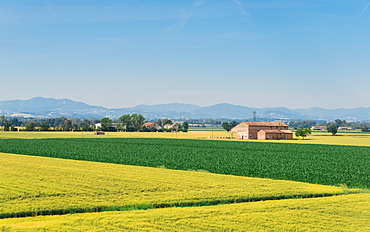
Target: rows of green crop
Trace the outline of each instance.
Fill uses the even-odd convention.
[[[11,139],[9,140],[0,140],[0,152],[44,156],[71,159],[156,167],[163,167],[182,170],[206,170],[213,173],[290,180],[321,184],[334,185],[344,184],[350,187],[370,188],[370,147],[322,145],[285,144],[273,143],[249,143],[233,141],[213,141],[191,140],[159,139],[51,139],[31,140]]]

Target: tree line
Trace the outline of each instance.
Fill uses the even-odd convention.
[[[89,119],[71,118],[69,119],[65,117],[49,118],[35,118],[37,119],[15,118],[17,117],[8,118],[1,114],[0,119],[0,127],[2,127],[4,131],[18,131],[16,130],[33,131],[37,130],[40,131],[94,131],[94,125],[100,121],[97,119]]]
[[[342,127],[351,127],[354,129],[360,129],[364,132],[370,131],[370,123],[366,122],[348,122],[345,120],[337,119],[332,122],[322,121],[305,120],[299,121],[292,121],[288,122],[289,127],[292,128],[296,129],[300,127],[305,128],[309,128],[313,126],[324,126],[333,128],[334,126],[335,128]]]
[[[169,119],[159,119],[155,122],[162,127],[167,124],[175,124],[177,129],[163,129],[147,128],[143,125],[147,120],[140,114],[126,114],[114,120],[107,117],[100,119],[89,119],[71,118],[69,119],[65,117],[49,118],[38,118],[34,119],[18,118],[14,117],[8,118],[3,115],[0,116],[0,129],[7,131],[94,131],[98,130],[107,131],[125,131],[129,132],[138,131],[142,131],[146,132],[151,131],[182,131],[187,132],[189,126],[188,122],[176,123]],[[95,126],[100,123],[99,127]]]

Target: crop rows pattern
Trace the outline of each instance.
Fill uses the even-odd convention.
[[[289,180],[328,185],[344,185],[355,188],[370,188],[370,147],[300,144],[258,143],[231,141],[186,140],[178,139],[148,139],[136,138],[128,139],[110,138],[105,139],[16,139],[0,140],[0,152],[32,155],[70,159],[143,166],[154,167],[164,167],[169,169],[186,170],[205,170],[212,173]]]

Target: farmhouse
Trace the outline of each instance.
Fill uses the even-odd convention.
[[[158,123],[152,122],[148,122],[142,125],[147,128],[154,128],[158,130],[162,128],[162,127],[157,124]]]
[[[350,127],[342,126],[337,128],[339,129],[337,130],[351,130],[354,128]]]
[[[168,129],[174,130],[178,130],[179,126],[176,124],[167,124],[163,126],[163,128]]]
[[[293,140],[293,133],[288,129],[288,125],[282,122],[242,122],[230,130],[237,134],[237,139],[249,139],[270,140]]]
[[[102,124],[100,123],[96,123],[95,125],[94,123],[95,129],[97,129],[101,128]],[[110,123],[110,127],[115,128],[118,123]]]
[[[327,130],[327,127],[325,126],[313,126],[310,128],[313,132],[313,130]]]

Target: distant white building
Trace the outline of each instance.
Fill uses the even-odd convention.
[[[101,123],[96,123],[95,125],[94,123],[95,129],[97,129],[101,128]],[[111,123],[111,127],[114,127],[115,128],[117,124],[120,124],[118,123]]]
[[[179,126],[178,124],[167,124],[162,127],[165,129],[167,129],[178,130]]]
[[[316,130],[327,130],[327,127],[325,126],[313,126],[309,129],[311,129],[311,131]]]

